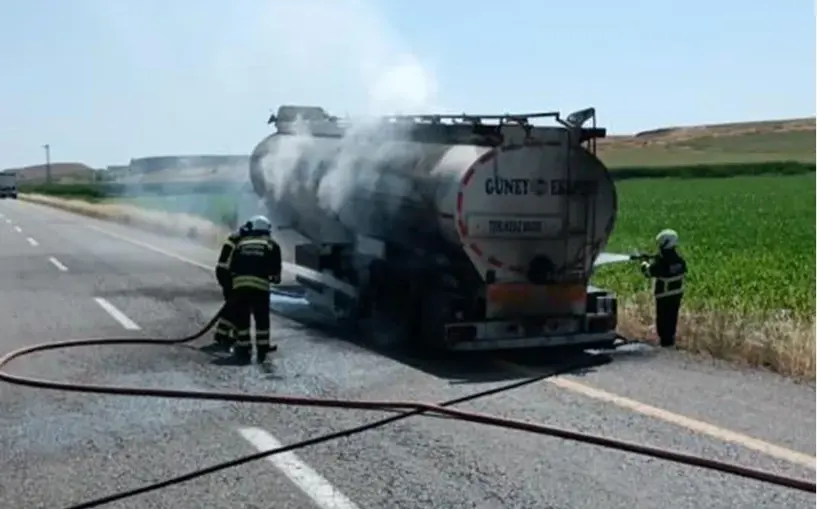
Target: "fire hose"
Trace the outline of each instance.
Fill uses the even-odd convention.
[[[807,492],[816,493],[817,489],[815,482],[685,453],[537,423],[454,409],[449,406],[512,389],[587,366],[587,361],[581,365],[569,366],[554,373],[545,374],[437,404],[412,401],[349,400],[241,393],[237,392],[181,390],[62,382],[16,375],[4,369],[13,360],[39,352],[80,347],[123,345],[180,345],[200,339],[213,327],[221,313],[220,311],[199,331],[186,337],[171,339],[131,338],[89,338],[37,344],[18,349],[0,357],[0,381],[22,386],[70,392],[196,400],[209,400],[282,405],[400,412],[395,415],[353,428],[342,430],[204,468],[163,481],[71,506],[66,509],[87,509],[190,480],[259,459],[367,431],[411,416],[423,414],[448,418],[576,441],[730,474]]]

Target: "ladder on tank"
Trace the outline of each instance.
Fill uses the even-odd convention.
[[[566,256],[562,277],[569,280],[577,276],[583,276],[586,272],[585,268],[592,264],[592,258],[595,247],[596,219],[596,201],[593,197],[592,189],[588,192],[572,193],[569,188],[562,202],[562,217],[565,223],[561,231],[561,235]],[[592,122],[590,132],[598,132],[594,107],[572,113],[565,121],[557,119],[567,129],[565,180],[569,183],[573,181],[573,166],[571,154],[575,147],[587,143],[586,149],[595,156],[596,152],[596,137],[592,136],[586,140],[582,138],[583,126],[588,121]],[[573,225],[573,206],[579,204],[584,217],[581,225]],[[582,246],[579,251],[574,254],[569,252],[571,241],[580,235],[584,235]]]

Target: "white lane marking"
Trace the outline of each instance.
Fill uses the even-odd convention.
[[[3,213],[0,213],[0,218],[4,218],[5,217]]]
[[[265,458],[292,481],[322,509],[360,509],[357,505],[319,474],[302,461],[292,451]],[[283,446],[280,442],[265,430],[258,428],[242,428],[238,430],[241,436],[261,452],[271,450]]]
[[[9,224],[13,223],[12,222],[11,219],[5,219],[5,222]]]
[[[87,225],[88,228],[121,240],[141,247],[177,260],[206,270],[211,270],[214,268],[204,264],[169,251],[160,248],[144,242],[121,235],[93,225]]]
[[[194,266],[210,271],[212,267],[169,251],[157,247],[145,242],[141,241],[92,225],[86,225],[88,228],[112,237],[144,248]],[[297,275],[302,275],[338,289],[349,295],[356,295],[356,291],[353,286],[339,281],[332,277],[327,278],[325,274],[318,272],[287,262],[282,262],[282,270],[286,273]]]
[[[100,307],[101,307],[113,318],[123,326],[126,330],[140,330],[139,326],[107,300],[100,297],[93,298]]]
[[[19,233],[19,232],[23,232],[22,231],[21,227],[17,226],[14,226],[14,230]]]
[[[32,246],[37,246],[39,245],[37,241],[34,239],[30,237],[29,237],[25,240]]]
[[[770,456],[813,469],[817,468],[817,458],[743,434],[656,407],[628,398],[621,396],[578,382],[557,376],[544,380],[560,388],[602,401],[654,418],[727,442],[734,443]],[[498,361],[503,365],[520,372],[532,374],[537,371],[506,361]]]
[[[50,263],[54,265],[57,269],[63,272],[64,272],[68,271],[67,267],[54,257],[49,257],[48,259]]]

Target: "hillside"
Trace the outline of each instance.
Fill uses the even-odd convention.
[[[614,135],[599,141],[598,150],[601,159],[612,168],[626,166],[665,166],[712,163],[740,163],[774,161],[792,161],[815,162],[815,118],[810,118],[665,128],[657,129],[626,136]]]
[[[94,176],[95,170],[84,164],[71,162],[73,163],[51,163],[51,171],[53,182],[60,183],[85,182],[93,180]],[[47,170],[45,164],[16,168],[11,168],[3,170],[5,172],[17,172],[18,180],[21,184],[27,184],[42,183],[46,181]]]

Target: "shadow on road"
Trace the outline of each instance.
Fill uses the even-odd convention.
[[[598,370],[599,366],[612,361],[636,362],[651,359],[657,349],[646,344],[633,342],[621,348],[608,351],[582,351],[574,349],[534,349],[482,352],[451,352],[432,357],[420,355],[409,348],[385,347],[374,345],[362,339],[360,334],[347,325],[337,324],[308,305],[302,297],[301,289],[296,286],[280,285],[271,299],[271,311],[287,331],[287,337],[277,336],[276,341],[285,341],[291,334],[300,342],[318,342],[327,347],[340,349],[357,348],[386,357],[437,378],[447,380],[453,384],[504,382],[561,372],[570,366],[590,366],[583,369],[570,370],[571,374],[580,376]],[[198,287],[151,287],[139,286],[123,291],[106,292],[105,297],[138,295],[162,302],[172,303],[192,311],[196,308],[193,303],[219,303],[223,298],[220,291],[214,284]],[[212,365],[224,367],[239,366],[231,358],[227,350],[208,344],[204,346],[189,346],[210,356]],[[203,322],[211,317],[200,316]]]
[[[432,357],[419,355],[409,348],[381,347],[367,343],[351,327],[339,325],[314,310],[301,297],[297,286],[285,289],[286,295],[272,295],[271,308],[274,314],[287,322],[288,329],[304,330],[303,340],[322,342],[342,340],[350,346],[363,349],[391,359],[435,377],[448,380],[453,384],[502,382],[561,372],[570,366],[587,366],[569,371],[573,375],[585,375],[623,355],[629,355],[635,358],[651,358],[651,350],[628,344],[629,352],[621,351],[617,349],[608,351],[585,351],[564,348],[534,349],[482,352],[452,352]]]

